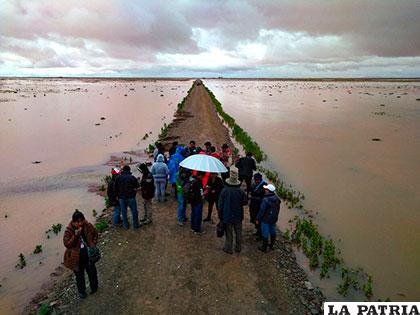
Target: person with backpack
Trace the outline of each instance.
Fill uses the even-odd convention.
[[[132,175],[130,165],[125,165],[122,170],[122,173],[116,178],[115,187],[121,210],[123,223],[123,228],[128,230],[129,226],[127,215],[127,207],[130,207],[132,215],[133,226],[134,230],[140,227],[138,219],[138,211],[137,207],[136,196],[137,190],[140,186],[137,178]]]
[[[184,192],[183,190],[185,186],[188,182],[191,174],[189,170],[184,168],[180,167],[178,172],[176,175],[176,185],[178,206],[177,213],[178,225],[183,226],[184,226],[187,219],[186,213],[187,201],[185,197],[184,199]],[[185,188],[189,190],[189,187]]]
[[[204,177],[204,172],[198,171],[195,176],[192,176],[191,180],[184,187],[184,195],[189,203],[191,203],[191,228],[194,234],[199,235],[203,234],[203,231],[201,229],[202,218],[203,200],[204,191],[202,181],[203,175]]]
[[[276,189],[274,185],[269,184],[262,187],[265,189],[265,195],[261,203],[260,209],[257,216],[257,220],[261,225],[262,241],[262,245],[258,249],[265,253],[267,252],[268,242],[269,235],[271,237],[271,241],[269,247],[273,250],[276,239],[276,226],[280,209],[280,198],[275,194]]]
[[[216,208],[218,209],[218,205],[217,203],[221,192],[224,187],[222,179],[219,177],[217,173],[210,173],[210,175],[207,184],[206,190],[207,194],[206,193],[206,198],[208,202],[208,210],[207,217],[202,221],[205,222],[211,222],[212,212],[214,204],[216,204]]]
[[[152,198],[154,197],[155,191],[154,179],[147,166],[144,162],[136,168],[142,173],[142,177],[140,183],[140,190],[142,195],[144,208],[144,217],[140,221],[141,223],[146,225],[152,223]]]
[[[152,173],[154,179],[155,189],[156,201],[161,202],[166,201],[166,185],[169,172],[168,166],[164,163],[164,157],[162,154],[158,154],[156,162],[152,165],[151,171],[151,175]]]
[[[108,184],[107,190],[107,194],[109,205],[114,207],[113,211],[112,220],[113,225],[116,226],[121,223],[121,210],[117,196],[115,185],[116,178],[121,174],[121,170],[118,168],[113,168],[111,171],[111,179]]]

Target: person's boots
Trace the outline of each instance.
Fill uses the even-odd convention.
[[[257,248],[261,251],[265,253],[267,253],[268,240],[267,238],[263,238],[262,245],[259,247]]]
[[[271,241],[269,246],[272,251],[274,248],[275,243],[276,239],[276,235],[271,235]]]

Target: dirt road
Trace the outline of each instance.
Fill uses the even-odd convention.
[[[171,198],[164,204],[154,204],[153,223],[138,230],[125,230],[118,228],[112,228],[101,235],[101,249],[104,257],[97,263],[100,287],[97,293],[82,301],[78,299],[73,278],[69,276],[61,278],[46,300],[52,302],[58,313],[102,314],[267,314],[318,314],[323,296],[315,290],[305,288],[306,276],[297,264],[289,245],[281,241],[276,250],[265,255],[257,250],[258,243],[252,238],[253,228],[249,223],[248,208],[245,211],[243,252],[231,255],[222,252],[223,240],[216,237],[215,223],[203,223],[204,235],[193,235],[188,225],[178,227],[176,217],[177,203]],[[231,143],[228,131],[219,120],[206,91],[202,85],[196,85],[186,100],[185,110],[187,113],[170,128],[167,140],[177,139],[181,143],[188,143],[192,138],[200,145],[208,140],[220,147],[224,143]],[[141,216],[143,212],[140,196],[138,202]],[[207,204],[203,211],[207,214]],[[216,222],[215,212],[212,219]]]

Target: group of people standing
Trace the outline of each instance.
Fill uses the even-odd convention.
[[[195,141],[190,141],[188,148],[181,146],[174,142],[168,152],[168,159],[163,145],[158,143],[153,153],[154,162],[150,170],[145,163],[139,164],[136,169],[143,175],[139,179],[134,176],[129,165],[125,165],[122,169],[113,168],[111,172],[112,176],[107,188],[108,203],[113,207],[112,223],[116,226],[122,224],[123,229],[130,229],[126,209],[130,208],[132,216],[132,227],[136,229],[143,225],[152,224],[152,198],[158,203],[167,201],[167,185],[171,186],[173,196],[178,200],[177,216],[178,224],[183,227],[188,220],[186,207],[191,206],[190,218],[191,230],[196,235],[203,235],[202,222],[212,222],[213,207],[216,207],[218,220],[218,234],[226,236],[223,251],[232,255],[234,250],[239,253],[242,248],[242,224],[244,217],[244,206],[249,203],[250,220],[256,227],[255,237],[263,242],[259,248],[263,252],[273,249],[276,239],[276,228],[280,207],[280,200],[276,193],[276,188],[271,184],[267,184],[260,173],[256,173],[256,163],[250,152],[234,162],[228,144],[224,144],[219,152],[210,142],[206,142],[203,149],[197,147]],[[96,246],[98,236],[94,226],[86,220],[81,212],[76,211],[66,230],[63,241],[66,248],[63,264],[75,272],[78,291],[81,298],[86,298],[86,289],[84,273],[86,270],[90,283],[91,293],[96,292],[98,285],[95,264],[90,263],[86,249]],[[220,160],[229,171],[220,174],[190,170],[179,166],[185,158],[195,154],[207,154]],[[139,220],[136,197],[137,191],[141,192],[145,215]],[[203,207],[206,200],[208,204],[207,214],[203,221]],[[245,192],[241,187],[243,182],[247,183]],[[235,234],[235,246],[233,246]]]

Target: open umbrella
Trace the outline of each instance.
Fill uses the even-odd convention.
[[[180,164],[180,166],[188,169],[206,172],[217,173],[224,173],[228,171],[221,161],[211,156],[203,154],[195,154],[183,160]]]

